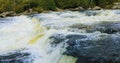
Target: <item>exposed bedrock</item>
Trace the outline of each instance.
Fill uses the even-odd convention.
[[[120,31],[120,23],[114,22],[115,23],[107,22],[102,22],[104,23],[100,23],[95,25],[89,26],[83,25],[82,27],[78,25],[71,26],[71,28],[77,28],[77,26],[79,30],[83,29],[87,31],[87,32],[82,33],[78,33],[74,32],[71,34],[55,34],[49,38],[54,40],[51,42],[54,44],[57,44],[63,42],[67,44],[68,46],[64,47],[66,48],[66,51],[62,54],[65,55],[72,56],[77,58],[79,59],[75,62],[78,63],[120,63],[120,33],[119,35]],[[98,33],[96,32],[97,30],[98,32]]]
[[[69,46],[66,48],[67,50],[64,54],[75,57],[76,57],[79,59],[75,62],[78,63],[120,63],[120,35],[101,35],[103,34],[93,37],[90,38],[90,36],[82,35],[77,36],[79,35],[70,35],[67,37],[69,40],[67,42]]]
[[[75,62],[77,63],[120,63],[120,34],[114,34],[98,33],[81,33],[79,34],[68,34],[64,36],[64,34],[57,34],[51,37],[53,39],[52,43],[57,44],[63,42],[67,43],[69,45],[66,47],[66,51],[62,54],[65,55],[72,56],[77,58],[79,59]],[[62,39],[60,40],[57,39]]]
[[[31,56],[30,53],[24,52],[26,53],[18,52],[13,52],[11,53],[0,55],[0,63],[32,63],[33,59],[29,56]]]

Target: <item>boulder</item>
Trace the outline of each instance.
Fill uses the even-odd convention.
[[[77,35],[70,35],[67,37],[68,41],[67,40],[68,46],[66,49],[66,52],[63,54],[70,56],[72,56],[77,58],[79,59],[75,62],[78,63],[120,63],[120,35],[111,35],[107,34],[109,35],[105,34],[105,35],[103,34],[99,35],[101,34],[96,35],[95,33],[96,36],[92,36],[91,38],[91,35],[94,35],[92,34],[89,36],[85,34],[79,35],[81,34]]]

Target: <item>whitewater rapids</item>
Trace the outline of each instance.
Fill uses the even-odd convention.
[[[68,35],[71,34],[81,34],[89,36],[97,39],[96,37],[97,35],[95,34],[103,34],[100,32],[86,33],[87,31],[84,29],[78,29],[78,28],[87,26],[87,28],[91,27],[100,23],[109,22],[120,22],[120,11],[118,10],[102,10],[98,11],[87,11],[81,12],[77,11],[73,12],[72,11],[58,12],[54,12],[37,14],[29,16],[18,16],[14,17],[0,18],[0,55],[7,54],[10,52],[11,52],[15,53],[12,51],[22,50],[22,52],[26,52],[31,54],[30,58],[31,58],[34,60],[29,62],[29,63],[76,63],[77,58],[71,56],[63,55],[63,54],[66,50],[67,52],[66,47],[69,45],[65,42],[68,40],[66,40],[60,43],[55,43],[55,40],[50,38],[51,37],[58,37],[63,38]],[[95,35],[93,36],[89,35],[91,34]],[[24,63],[28,63],[28,62],[26,62]]]

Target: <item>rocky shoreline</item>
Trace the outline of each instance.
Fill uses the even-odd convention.
[[[32,9],[28,9],[30,10],[27,10],[21,13],[18,13],[18,14],[14,11],[9,11],[1,13],[0,16],[2,18],[15,16],[26,15],[37,14],[39,12],[35,11],[32,11]]]
[[[120,3],[116,3],[111,7],[108,6],[108,8],[104,8],[97,6],[96,6],[89,8],[86,9],[80,6],[78,7],[73,8],[63,9],[57,8],[56,12],[57,11],[67,11],[65,10],[70,11],[78,11],[91,10],[100,10],[105,9],[112,10],[116,10],[120,9]],[[9,11],[0,13],[0,18],[10,17],[24,15],[28,15],[42,13],[47,13],[53,10],[46,10],[48,11],[45,10],[41,12],[35,11],[32,10],[34,9],[29,9],[25,11],[20,13],[16,13],[15,11]],[[106,7],[107,7],[107,6],[106,5]]]

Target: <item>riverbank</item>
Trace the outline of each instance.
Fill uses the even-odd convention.
[[[94,10],[109,9],[120,9],[120,3],[119,3],[120,1],[118,0],[96,0],[98,1],[94,0],[80,0],[82,1],[77,0],[73,1],[74,0],[65,1],[67,0],[47,0],[49,1],[45,0],[33,0],[35,1],[31,0],[22,0],[24,1],[20,0],[15,0],[17,1],[13,0],[1,0],[0,3],[0,17],[14,16],[25,15],[29,15],[34,14],[47,12],[52,11],[62,11],[66,10],[73,11],[79,11],[90,10]]]
[[[34,11],[31,9],[25,11],[24,12],[18,13],[17,13],[14,11],[7,11],[0,14],[0,18],[10,17],[24,15],[29,15],[43,13],[47,13],[52,12],[54,11],[50,10],[44,11],[42,12]],[[93,11],[98,10],[119,10],[119,8],[113,9],[104,9],[100,7],[96,6],[97,7],[85,9],[81,7],[74,8],[64,9],[59,9],[55,11],[54,12],[58,12],[71,11],[80,11],[93,10]]]

